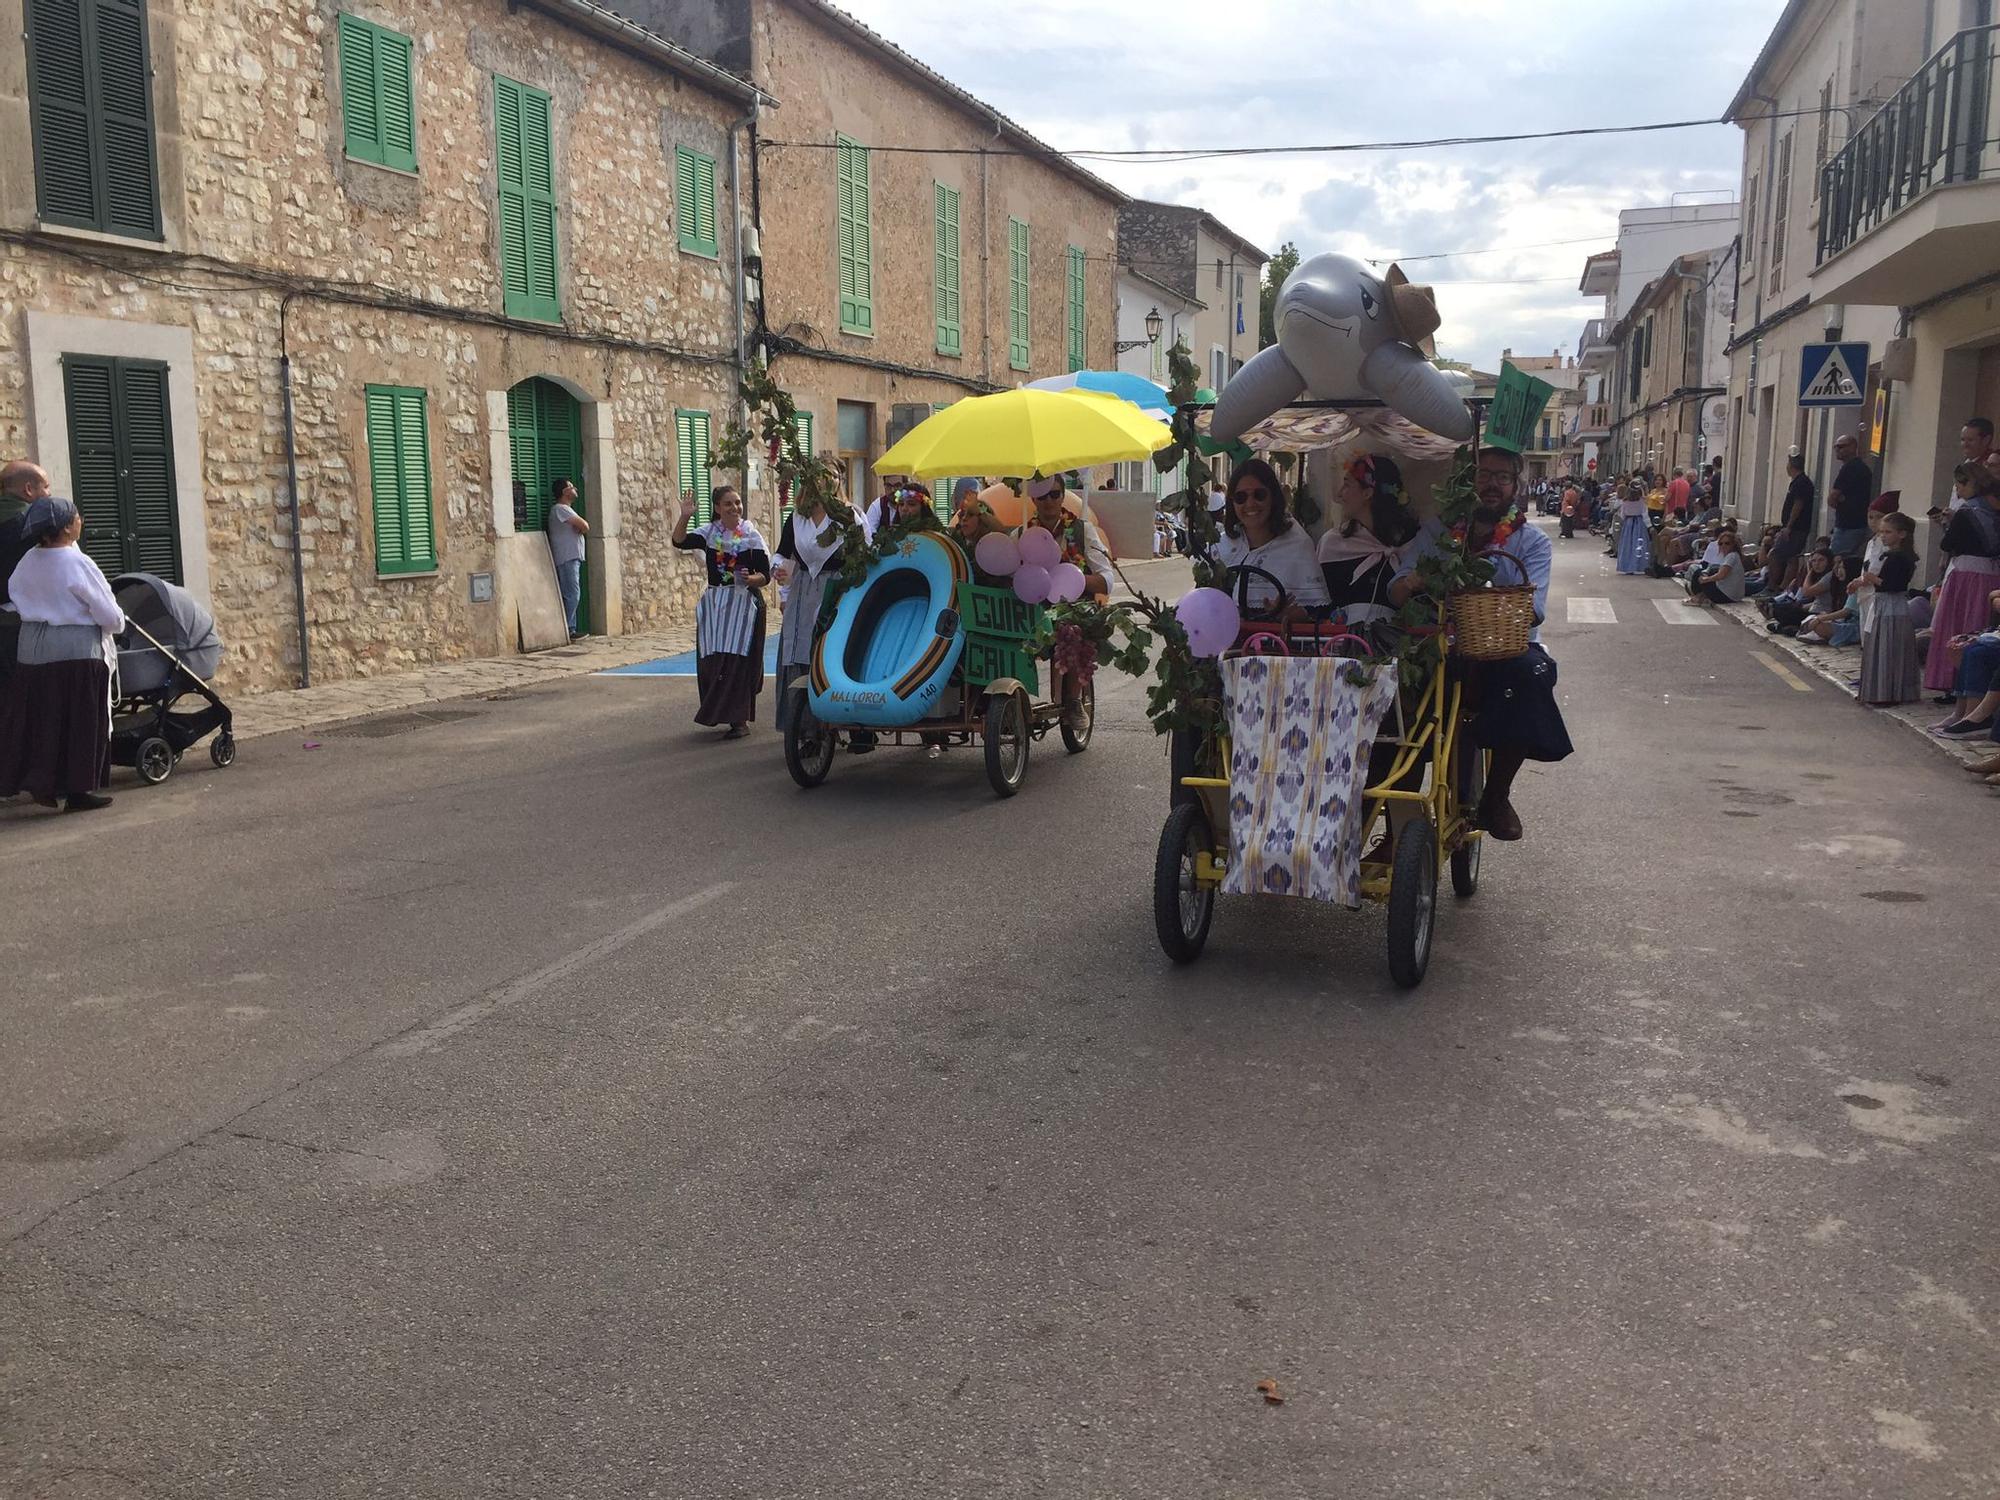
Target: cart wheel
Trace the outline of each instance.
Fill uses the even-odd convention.
[[[1436,911],[1437,879],[1436,832],[1428,816],[1417,816],[1405,824],[1395,847],[1388,907],[1388,960],[1392,978],[1400,988],[1413,988],[1423,980],[1429,962]]]
[[[233,735],[226,733],[211,742],[210,753],[213,764],[219,768],[227,768],[235,762],[237,750]]]
[[[795,782],[803,789],[811,789],[821,784],[829,774],[835,752],[836,733],[815,718],[808,705],[806,688],[801,683],[789,689],[793,696],[785,732],[785,756],[787,768]]]
[[[1029,758],[1030,738],[1027,716],[1020,695],[1010,693],[988,701],[984,731],[985,764],[989,782],[998,797],[1007,798],[1016,794],[1024,781]]]
[[[1094,729],[1094,682],[1085,684],[1076,703],[1066,708],[1060,724],[1060,731],[1066,750],[1072,754],[1080,754],[1089,747]]]
[[[165,739],[155,736],[140,741],[135,754],[134,765],[140,778],[147,783],[156,785],[164,781],[171,773],[177,757]]]
[[[1199,800],[1174,807],[1164,825],[1156,857],[1153,897],[1156,932],[1162,948],[1175,963],[1190,963],[1202,953],[1211,926],[1215,900],[1215,888],[1202,886],[1195,877],[1199,857],[1212,851],[1212,837],[1206,813]]]
[[[1461,744],[1458,754],[1457,797],[1461,819],[1469,826],[1475,818],[1485,789],[1486,753],[1482,750]],[[1476,893],[1479,883],[1484,837],[1475,837],[1464,842],[1452,853],[1450,865],[1452,887],[1458,899],[1468,899]]]

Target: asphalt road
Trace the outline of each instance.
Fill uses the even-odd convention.
[[[996,803],[971,755],[844,758],[819,792],[794,789],[767,719],[747,744],[693,728],[691,683],[592,677],[360,733],[252,742],[228,773],[198,761],[90,819],[0,807],[7,902],[0,1063],[0,1495],[11,1497],[1617,1497],[1957,1497],[2000,1493],[1992,795],[1824,685],[1784,680],[1745,631],[1655,609],[1665,585],[1611,577],[1591,542],[1563,543],[1550,631],[1578,757],[1523,778],[1527,842],[1488,852],[1484,890],[1443,913],[1429,982],[1411,998],[1387,982],[1381,913],[1225,901],[1206,958],[1176,970],[1156,950],[1147,900],[1166,772],[1133,686],[1104,682],[1098,742],[1079,759],[1039,746],[1022,796]],[[1568,596],[1608,600],[1613,621],[1569,624]]]

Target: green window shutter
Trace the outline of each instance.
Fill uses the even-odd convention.
[[[1020,220],[1010,218],[1008,222],[1009,248],[1009,360],[1011,369],[1026,371],[1030,365],[1029,280],[1030,256],[1030,226]]]
[[[1071,245],[1067,251],[1067,303],[1068,367],[1072,372],[1086,369],[1086,263],[1084,251]]]
[[[706,411],[682,411],[676,413],[677,456],[681,490],[693,490],[697,501],[696,522],[703,525],[712,519],[713,478],[710,463],[710,416]]]
[[[338,17],[340,70],[345,152],[350,158],[415,172],[413,43],[410,38],[343,13]]]
[[[550,95],[495,75],[496,160],[498,164],[501,266],[504,310],[508,316],[544,322],[559,322],[556,215],[553,178],[552,109]]]
[[[63,359],[66,411],[69,422],[74,499],[85,519],[83,549],[109,574],[143,570],[179,584],[182,580],[167,365],[156,362],[67,354]]]
[[[934,186],[934,259],[936,346],[939,353],[956,356],[963,354],[963,324],[961,280],[960,221],[961,192],[937,182]]]
[[[815,457],[814,432],[814,418],[811,412],[795,412],[791,422],[798,456],[802,460]],[[793,513],[794,507],[789,501],[782,507],[779,519],[780,528]]]
[[[676,212],[679,245],[684,250],[711,257],[720,255],[716,226],[715,161],[712,157],[676,146]]]
[[[146,8],[143,0],[27,0],[26,38],[38,212],[45,220],[140,238],[161,239]]]
[[[843,137],[836,137],[839,292],[839,321],[842,332],[870,335],[874,332],[872,294],[872,235],[870,225],[869,150]]]
[[[429,572],[437,567],[433,528],[425,394],[422,389],[368,385],[364,391],[377,574]]]

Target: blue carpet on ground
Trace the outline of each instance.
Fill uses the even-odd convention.
[[[618,675],[685,677],[693,678],[696,674],[696,653],[689,651],[671,656],[640,663],[603,670],[596,675]],[[767,641],[764,668],[767,676],[775,677],[777,669],[777,642]]]

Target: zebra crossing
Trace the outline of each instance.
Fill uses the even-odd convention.
[[[1618,612],[1609,598],[1571,595],[1566,599],[1567,623],[1574,625],[1614,625],[1620,623]],[[1672,625],[1713,626],[1718,623],[1715,611],[1690,607],[1679,597],[1650,597],[1649,602],[1665,622]],[[1628,611],[1633,601],[1627,601]]]

